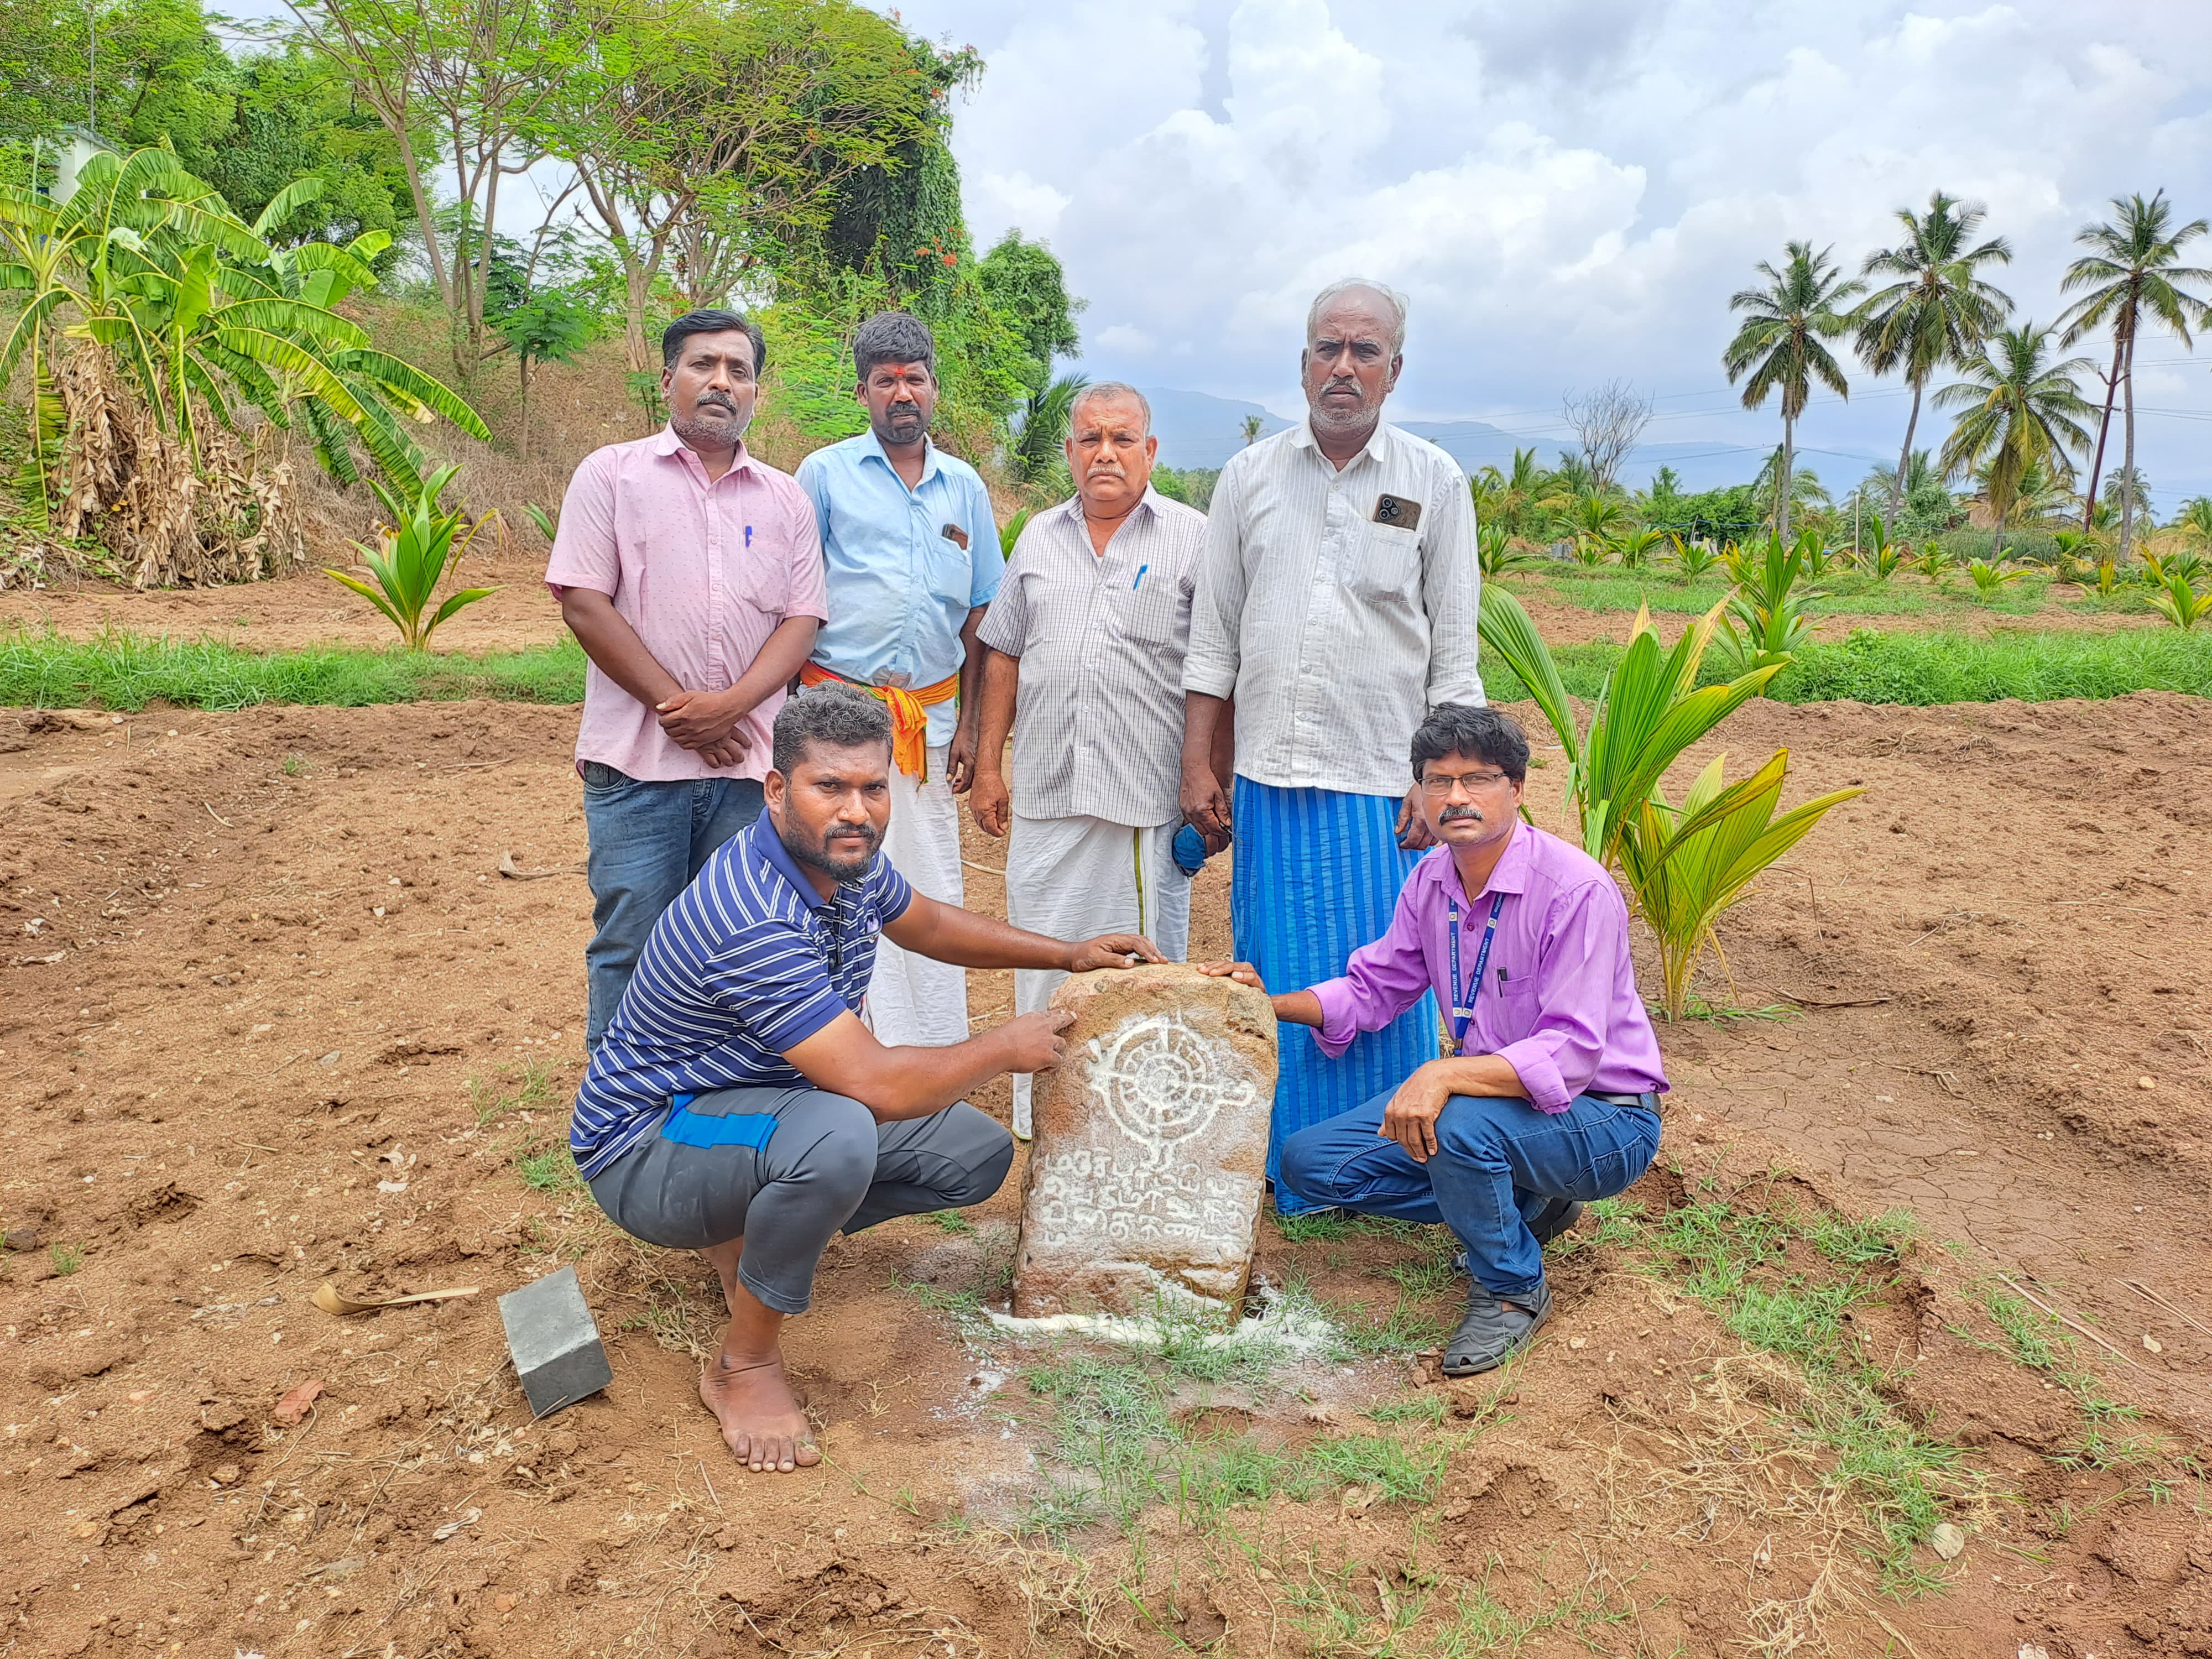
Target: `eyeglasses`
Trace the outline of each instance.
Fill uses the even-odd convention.
[[[1455,784],[1471,795],[1507,781],[1507,775],[1499,770],[1458,775],[1427,775],[1421,780],[1421,787],[1426,794],[1439,797],[1448,796]]]

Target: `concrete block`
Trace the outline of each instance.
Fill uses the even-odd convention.
[[[541,1419],[608,1386],[612,1372],[573,1266],[565,1267],[498,1299],[510,1352],[534,1416]]]

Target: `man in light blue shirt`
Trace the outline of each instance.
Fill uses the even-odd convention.
[[[805,457],[796,476],[814,505],[825,557],[828,621],[819,631],[803,684],[841,680],[865,689],[888,705],[894,724],[893,811],[884,851],[920,893],[958,907],[963,896],[956,798],[974,778],[978,704],[975,684],[984,653],[975,635],[984,611],[998,591],[1004,567],[988,491],[973,467],[929,443],[928,428],[938,399],[933,340],[927,326],[902,313],[882,313],[864,322],[854,338],[858,400],[867,411],[871,430]],[[914,956],[887,943],[878,951],[866,1017],[881,1042],[896,1046],[944,1046],[969,1038],[964,969]]]

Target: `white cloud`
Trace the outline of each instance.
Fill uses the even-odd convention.
[[[1895,233],[1895,212],[1940,189],[1990,204],[1989,231],[2011,238],[2017,258],[2001,277],[2027,317],[2054,318],[2073,232],[2118,193],[2166,187],[2187,217],[2212,211],[2212,7],[2183,0],[2087,9],[2067,0],[1945,6],[1941,0],[1844,0],[1819,9],[1730,0],[1563,0],[1545,9],[1487,0],[1127,0],[1115,9],[1006,6],[1001,0],[903,0],[909,26],[976,42],[989,67],[956,129],[973,230],[984,243],[1010,223],[1049,238],[1085,296],[1089,373],[1171,372],[1177,384],[1294,409],[1299,324],[1313,289],[1352,270],[1389,280],[1413,300],[1401,412],[1437,416],[1554,410],[1561,390],[1620,374],[1674,399],[1672,437],[1767,442],[1771,417],[1736,412],[1717,360],[1731,326],[1725,299],[1792,237],[1829,246],[1850,270]],[[1866,381],[1848,407],[1817,402],[1806,424],[1808,443],[1881,453],[1894,448],[1904,407],[1893,385]],[[2212,488],[2191,422],[2147,417],[2138,440],[2154,477]],[[2212,412],[2211,354],[2160,372],[2159,406]]]

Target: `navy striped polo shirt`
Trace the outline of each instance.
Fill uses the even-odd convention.
[[[832,898],[822,898],[784,846],[765,811],[753,824],[723,844],[657,922],[623,998],[591,1060],[575,1100],[569,1142],[579,1172],[590,1179],[661,1126],[678,1097],[732,1087],[805,1087],[808,1081],[782,1054],[846,1012],[858,1012],[872,975],[878,934],[909,907],[910,885],[879,853],[860,882],[840,884]]]

